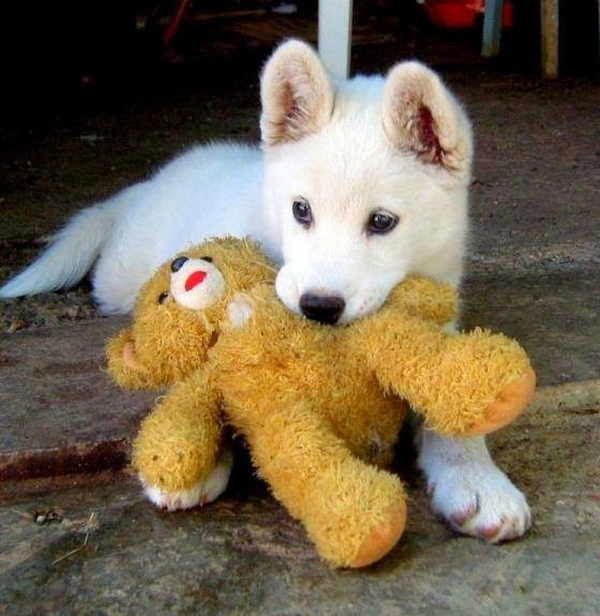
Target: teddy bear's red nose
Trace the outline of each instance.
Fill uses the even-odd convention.
[[[185,291],[189,291],[202,282],[205,278],[207,274],[205,271],[199,270],[190,274],[187,279],[185,283]]]

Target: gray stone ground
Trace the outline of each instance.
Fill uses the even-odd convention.
[[[464,291],[465,324],[495,327],[518,337],[531,353],[543,386],[559,386],[542,391],[538,403],[514,425],[489,439],[497,461],[527,494],[534,512],[534,526],[524,539],[495,547],[453,534],[432,516],[410,449],[405,443],[397,468],[409,485],[410,519],[405,537],[385,560],[364,572],[332,571],[317,559],[302,530],[270,497],[242,460],[231,488],[220,501],[204,509],[174,514],[157,511],[142,499],[137,484],[123,467],[130,437],[151,399],[119,392],[101,371],[103,340],[123,322],[97,316],[87,288],[5,303],[0,311],[0,439],[0,613],[13,614],[455,614],[600,615],[600,414],[599,359],[600,109],[600,86],[581,80],[543,84],[534,79],[472,70],[447,70],[447,77],[467,103],[479,138],[473,195],[473,236]],[[39,246],[37,240],[80,206],[146,174],[158,162],[196,139],[256,136],[256,79],[240,73],[233,81],[135,102],[112,111],[91,112],[19,142],[0,159],[6,184],[2,199],[3,225],[0,229],[0,276],[7,276],[30,259]]]

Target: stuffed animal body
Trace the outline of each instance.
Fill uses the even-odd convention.
[[[485,433],[507,424],[522,412],[534,391],[535,378],[526,355],[516,341],[482,331],[450,336],[441,327],[455,315],[456,297],[450,287],[420,278],[408,279],[394,290],[383,309],[355,323],[339,327],[321,325],[289,312],[277,298],[274,287],[274,268],[250,241],[229,238],[213,240],[191,249],[160,268],[139,294],[132,327],[111,340],[108,349],[109,371],[122,386],[142,388],[172,386],[144,422],[134,444],[133,463],[152,500],[175,509],[213,500],[226,485],[230,460],[222,438],[225,422],[246,438],[256,468],[288,511],[302,522],[321,555],[334,566],[358,567],[368,565],[385,555],[402,535],[406,520],[406,495],[398,477],[383,469],[392,459],[394,446],[409,403],[423,416],[427,427],[449,434],[468,435]]]

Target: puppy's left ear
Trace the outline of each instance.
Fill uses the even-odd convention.
[[[305,43],[297,40],[289,40],[278,47],[266,64],[261,77],[261,91],[262,113],[260,123],[263,142],[268,146],[298,140],[321,129],[328,121],[332,112],[334,101],[334,90],[326,71],[314,49]]]
[[[411,61],[397,64],[388,74],[383,97],[383,122],[385,134],[394,146],[400,149],[413,152],[422,162],[439,166],[450,171],[469,173],[472,156],[472,135],[469,121],[462,107],[434,72],[419,62]]]

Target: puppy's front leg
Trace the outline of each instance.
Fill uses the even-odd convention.
[[[456,438],[441,436],[422,427],[418,438],[419,448],[418,465],[425,473],[434,511],[445,519],[453,529],[461,533],[478,537],[493,543],[522,536],[531,525],[531,513],[525,497],[495,464],[489,453],[484,437]]]
[[[520,537],[530,528],[532,519],[531,512],[525,496],[495,464],[488,450],[484,437],[473,437],[457,438],[442,436],[421,426],[417,441],[419,451],[418,464],[426,475],[428,491],[431,496],[433,510],[444,519],[455,531],[480,538],[493,543]],[[446,331],[451,334],[457,331],[456,321],[446,325]]]

